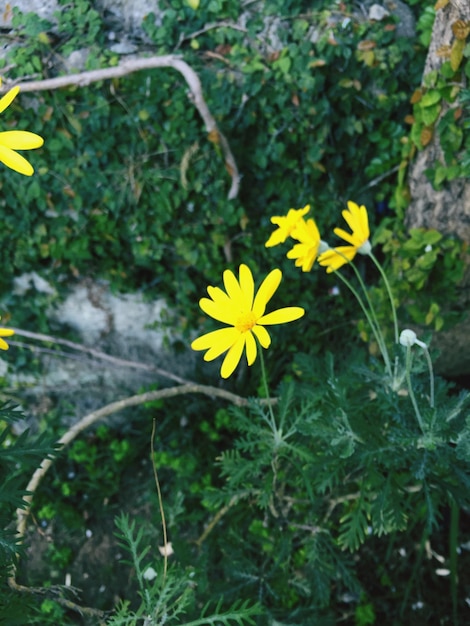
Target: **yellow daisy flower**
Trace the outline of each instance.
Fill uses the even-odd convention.
[[[311,270],[318,254],[321,242],[319,230],[313,218],[306,220],[300,219],[290,236],[299,241],[287,254],[287,258],[291,259],[295,259],[295,263],[296,267],[301,267],[303,272],[307,272]]]
[[[271,217],[271,222],[279,227],[273,232],[268,240],[265,244],[266,247],[272,247],[285,242],[297,225],[299,221],[310,211],[310,205],[306,205],[303,209],[290,209],[286,216],[277,216]]]
[[[38,135],[28,131],[13,130],[9,131],[0,132],[0,161],[4,163],[7,167],[24,175],[29,176],[33,174],[34,170],[28,161],[22,156],[15,151],[18,150],[26,150],[38,148],[42,146],[45,141]],[[19,87],[15,87],[10,90],[0,100],[0,114],[13,102],[19,91]]]
[[[317,260],[319,264],[327,267],[328,274],[335,271],[345,264],[351,262],[357,253],[364,254],[369,254],[371,251],[371,245],[369,239],[370,235],[367,210],[364,205],[360,206],[350,200],[348,203],[348,209],[343,211],[342,215],[349,226],[352,232],[350,233],[340,228],[335,228],[333,232],[351,245],[331,248],[322,253]]]
[[[1,338],[11,336],[15,333],[12,329],[0,328],[0,349],[3,350],[8,350],[9,346],[6,341]]]
[[[223,275],[225,291],[218,287],[209,286],[207,290],[210,298],[202,298],[198,304],[206,314],[229,326],[208,333],[194,340],[190,346],[195,350],[206,350],[203,360],[212,361],[227,351],[221,367],[221,378],[227,378],[234,372],[245,350],[248,366],[253,364],[257,355],[257,340],[264,349],[269,347],[272,339],[264,326],[293,321],[303,316],[305,312],[302,307],[287,307],[265,314],[265,308],[279,286],[283,273],[278,269],[272,270],[264,280],[256,294],[252,273],[248,266],[240,264],[238,280],[231,270],[226,270]]]

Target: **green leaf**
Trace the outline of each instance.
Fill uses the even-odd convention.
[[[437,119],[441,110],[441,104],[436,104],[434,105],[430,105],[425,108],[423,108],[421,113],[423,122],[425,126],[431,126]]]
[[[440,91],[436,90],[430,90],[424,94],[419,102],[419,107],[429,107],[434,105],[440,101],[442,97]]]

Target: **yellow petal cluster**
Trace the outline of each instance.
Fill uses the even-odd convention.
[[[291,250],[287,254],[287,258],[291,259],[295,259],[295,265],[302,268],[303,272],[310,272],[317,257],[321,241],[318,227],[313,219],[303,220],[302,218],[298,223],[291,235],[293,239],[297,240],[299,243],[295,244]]]
[[[293,321],[303,316],[305,312],[302,307],[287,307],[265,314],[267,305],[278,288],[283,275],[279,269],[273,269],[263,281],[256,294],[253,276],[248,266],[240,264],[238,280],[232,271],[226,270],[223,275],[225,291],[218,287],[209,286],[207,289],[209,298],[202,298],[199,303],[202,310],[212,318],[228,326],[208,333],[194,340],[190,346],[195,350],[205,350],[204,360],[211,361],[226,353],[221,368],[221,378],[228,378],[235,370],[245,351],[248,365],[253,365],[257,355],[257,342],[265,349],[271,344],[271,338],[265,326]]]
[[[341,228],[335,228],[334,233],[351,245],[331,248],[321,254],[318,259],[319,264],[326,267],[328,273],[335,271],[347,263],[352,261],[357,253],[364,254],[369,254],[371,250],[371,245],[369,241],[370,234],[367,210],[364,205],[360,206],[349,200],[348,208],[341,213],[351,230],[350,233]]]
[[[38,148],[42,146],[45,141],[38,135],[28,131],[20,131],[15,130],[0,132],[0,161],[4,163],[7,167],[24,175],[29,176],[33,174],[34,170],[30,163],[22,156],[15,151],[20,150],[26,150]],[[0,100],[0,114],[13,102],[19,91],[19,87],[14,87],[5,94]]]
[[[290,209],[286,216],[275,216],[271,217],[271,222],[279,227],[273,232],[268,240],[265,244],[266,247],[272,247],[284,243],[288,237],[290,237],[295,228],[298,226],[299,222],[303,220],[303,216],[307,214],[310,209],[310,205],[306,205],[303,209]]]

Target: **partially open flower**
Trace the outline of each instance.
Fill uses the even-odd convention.
[[[268,240],[265,244],[266,247],[270,247],[284,243],[298,224],[309,211],[310,209],[310,205],[306,205],[303,209],[290,209],[286,216],[275,216],[271,217],[271,222],[279,227],[273,232]]]
[[[327,267],[328,274],[335,271],[345,264],[351,262],[357,254],[370,254],[371,250],[371,245],[369,240],[370,234],[367,211],[364,205],[359,206],[355,203],[349,200],[348,205],[348,209],[342,212],[342,216],[348,224],[352,232],[350,233],[341,228],[335,228],[333,232],[351,245],[332,248],[321,254],[318,260],[319,264]]]
[[[302,271],[306,272],[310,271],[318,255],[321,243],[319,230],[314,220],[312,219],[305,220],[301,219],[293,230],[291,236],[299,242],[287,253],[287,258],[291,259],[295,259],[295,265],[302,268]]]

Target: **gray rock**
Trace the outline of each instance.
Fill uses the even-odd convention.
[[[16,7],[23,13],[36,13],[41,19],[45,19],[50,21],[54,21],[53,13],[60,9],[59,5],[57,0],[0,0],[0,28],[7,28],[11,27],[11,22],[13,14],[13,8]]]

